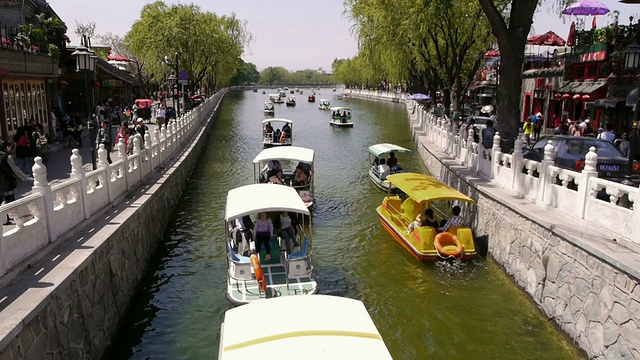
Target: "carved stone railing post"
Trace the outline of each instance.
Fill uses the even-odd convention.
[[[537,196],[538,200],[543,204],[549,204],[549,197],[545,194],[549,185],[552,180],[549,175],[550,173],[550,166],[554,166],[555,153],[553,143],[550,139],[544,147],[544,152],[543,159],[539,168],[538,167],[539,179],[539,188]]]
[[[32,166],[32,170],[34,181],[34,185],[31,190],[35,193],[40,193],[43,197],[44,209],[37,209],[33,214],[33,216],[46,223],[46,225],[48,236],[48,241],[52,242],[56,240],[59,234],[55,233],[53,229],[52,222],[54,203],[54,198],[49,184],[47,178],[47,167],[42,163],[42,158],[38,156],[34,160],[34,165]]]
[[[522,172],[523,162],[522,144],[522,140],[518,137],[514,143],[514,149],[512,154],[511,175],[511,188],[517,192],[519,198],[523,196],[523,189],[520,188],[519,182],[519,178],[523,176]]]
[[[493,140],[492,146],[490,150],[491,152],[491,180],[493,180],[495,176],[496,171],[496,167],[500,165],[500,156],[501,150],[500,146],[501,138],[499,134],[499,132],[496,132],[492,140]]]
[[[80,200],[82,204],[83,208],[83,212],[86,220],[90,217],[89,208],[85,202],[85,200],[87,189],[87,182],[86,175],[83,169],[83,160],[79,150],[76,148],[74,148],[70,157],[71,169],[71,177],[79,180],[80,184]]]
[[[474,139],[474,131],[472,127],[471,126],[467,132],[467,152],[468,156],[467,163],[469,166],[473,166],[474,150],[473,151]]]
[[[588,198],[593,197],[595,198],[597,194],[592,192],[589,185],[590,179],[598,176],[596,168],[598,156],[595,147],[591,146],[588,152],[585,156],[585,166],[578,181],[578,178],[574,179],[578,184],[578,205],[577,209],[578,211],[577,216],[582,219],[584,218],[585,214],[586,205]]]
[[[109,203],[114,200],[110,190],[111,174],[111,168],[107,158],[108,153],[104,145],[105,144],[100,144],[97,153],[98,153],[97,160],[97,168],[103,169],[105,173],[104,178],[105,180],[103,185],[107,191]]]

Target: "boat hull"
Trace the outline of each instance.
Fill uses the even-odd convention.
[[[346,123],[330,121],[330,125],[336,127],[340,127],[351,128],[355,125],[351,122],[348,122]]]
[[[264,142],[263,145],[266,148],[282,146],[290,146],[293,144],[291,143],[280,143]]]
[[[395,186],[387,181],[384,181],[379,178],[372,170],[369,170],[369,177],[372,183],[377,187],[382,190],[386,192],[388,192],[391,187],[392,192],[393,191],[397,190],[396,186]]]
[[[433,246],[433,244],[429,244],[434,249],[426,252],[418,250],[415,245],[417,245],[416,240],[422,240],[415,237],[415,233],[406,234],[408,226],[398,226],[398,219],[396,218],[382,206],[379,206],[376,210],[379,216],[380,223],[391,236],[404,248],[413,256],[417,259],[424,262],[432,262],[440,260],[444,260],[444,257],[440,256]],[[471,252],[465,252],[460,259],[463,261],[471,260],[477,254],[475,250]]]

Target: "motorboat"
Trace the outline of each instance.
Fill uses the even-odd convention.
[[[361,301],[344,297],[317,294],[309,296],[289,296],[274,298],[227,310],[221,328],[218,360],[251,359],[277,353],[277,358],[283,360],[296,360],[301,358],[301,354],[306,354],[306,358],[339,359],[353,359],[388,360],[392,359],[391,355],[366,308]],[[256,321],[268,315],[276,316],[272,321]],[[317,356],[309,356],[310,352]]]
[[[252,91],[257,93],[258,91],[258,89],[257,88],[253,88]]]
[[[369,178],[379,188],[386,191],[393,190],[391,191],[397,190],[396,186],[391,184],[387,180],[387,176],[392,174],[406,172],[410,171],[410,168],[404,164],[399,163],[398,154],[404,154],[411,155],[412,151],[403,147],[397,145],[386,143],[383,143],[370,146],[368,150],[369,152],[368,162],[369,166]],[[386,155],[388,158],[384,159]]]
[[[283,103],[285,98],[286,100],[287,95],[287,91],[285,90],[280,90],[279,93],[279,97],[282,99]]]
[[[353,127],[352,117],[351,113],[351,109],[347,107],[329,107],[330,115],[330,125],[338,127]]]
[[[287,98],[286,105],[287,106],[296,106],[296,97],[294,96],[290,96]]]
[[[307,296],[318,292],[318,287],[313,275],[312,256],[312,225],[309,211],[297,192],[292,187],[269,184],[253,184],[232,189],[227,193],[225,216],[225,245],[227,261],[227,298],[235,306],[277,297],[298,296]],[[272,231],[265,243],[260,242],[256,235],[251,242],[248,238],[252,236],[251,230],[263,213],[267,215],[262,220],[278,221],[286,213],[290,220],[294,229],[293,247],[282,237],[279,231]],[[271,253],[267,254],[267,244]]]
[[[267,115],[275,115],[275,107],[273,102],[269,101],[264,103],[264,114]]]
[[[320,110],[329,110],[330,106],[330,101],[327,99],[321,99],[319,100],[319,104],[318,106]]]
[[[298,93],[302,95],[303,94],[303,90],[299,90]]]
[[[294,94],[295,92],[295,90],[293,89],[288,90],[290,91],[290,94]]]
[[[315,95],[312,94],[308,96],[308,102],[315,102]]]
[[[266,91],[263,90],[262,93],[263,95],[266,94]]]
[[[293,121],[288,119],[280,118],[267,118],[262,121],[263,143],[263,147],[284,146],[290,146],[293,142],[293,137],[292,133]]]
[[[282,97],[281,98],[279,94],[269,94],[269,98],[271,102],[275,104],[280,103],[284,103],[284,101]]]
[[[332,91],[335,92],[336,92],[336,88],[332,88]]]
[[[417,259],[423,261],[434,261],[442,259],[449,259],[470,260],[476,255],[476,250],[472,230],[466,225],[450,227],[444,231],[439,231],[437,226],[444,227],[448,217],[443,209],[456,208],[463,216],[469,214],[474,201],[470,198],[445,184],[430,176],[409,172],[387,175],[387,180],[406,195],[392,194],[391,189],[376,210],[382,225],[392,236],[399,243]],[[423,216],[428,209],[433,210],[434,222],[430,225],[424,225],[417,221],[418,215]]]
[[[254,168],[254,175],[255,183],[264,183],[269,182],[274,174],[278,169],[282,169],[283,174],[282,179],[282,184],[292,187],[296,190],[307,207],[314,206],[315,187],[314,182],[315,175],[314,170],[314,160],[315,154],[314,150],[302,147],[292,146],[287,147],[276,147],[265,149],[258,154],[253,160]],[[302,171],[306,178],[306,182],[300,184],[296,179],[296,171]],[[300,168],[300,170],[295,169]]]
[[[343,100],[344,96],[344,95],[340,93],[336,95],[337,100]]]

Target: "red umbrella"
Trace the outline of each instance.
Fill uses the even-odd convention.
[[[543,46],[541,45],[552,46],[564,46],[566,43],[566,41],[552,31],[548,31],[547,33],[534,36],[528,39],[527,40],[527,44],[532,45],[536,45]]]
[[[496,57],[500,56],[500,52],[496,50],[489,50],[485,53],[485,57]]]
[[[108,55],[107,58],[108,60],[119,61],[128,62],[132,60],[122,55],[118,55],[118,54],[116,55]]]

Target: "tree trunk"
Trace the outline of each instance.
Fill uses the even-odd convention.
[[[513,51],[501,52],[501,60],[499,72],[497,95],[497,109],[498,119],[496,127],[500,133],[505,148],[512,148],[515,140],[518,136],[519,132],[521,116],[520,108],[522,85],[522,66],[524,55],[524,45],[521,52],[515,49]]]

